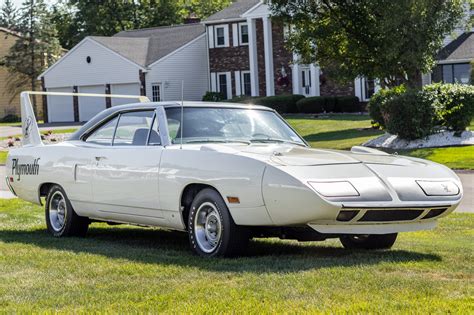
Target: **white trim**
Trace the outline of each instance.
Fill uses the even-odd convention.
[[[310,67],[311,74],[312,78],[311,83],[312,83],[311,88],[311,95],[314,96],[320,96],[320,82],[319,80],[320,68],[313,64],[311,64]]]
[[[172,52],[149,65],[148,68],[150,68],[174,55],[184,49],[193,44],[199,40],[206,36],[205,32],[204,34],[203,34],[189,42],[178,48]]]
[[[293,53],[292,77],[292,82],[293,90],[293,94],[300,94],[300,81],[299,68],[299,64],[297,63],[298,59],[297,55]]]
[[[206,26],[206,31],[208,38],[208,48],[210,49],[214,48],[214,26],[208,26],[207,28]]]
[[[439,65],[446,64],[450,64],[465,63],[469,63],[473,60],[469,59],[457,59],[453,60],[443,60],[437,61],[437,64],[441,64]]]
[[[227,24],[223,24],[219,25],[215,25],[214,28],[214,37],[215,39],[214,48],[220,48],[229,47],[229,25]],[[223,45],[219,45],[218,43],[218,39],[217,32],[218,29],[223,29],[224,31],[224,43]]]
[[[232,33],[233,41],[232,46],[235,47],[239,46],[239,36],[240,32],[238,31],[239,25],[238,23],[234,23],[233,25],[232,23]]]
[[[249,44],[249,35],[247,35],[248,37],[248,41],[247,43],[243,43],[242,38],[242,26],[247,26],[247,31],[249,34],[249,30],[248,23],[246,22],[240,22],[242,23],[238,23],[238,37],[239,45],[242,46],[248,46]]]
[[[231,72],[227,72],[226,74],[227,80],[227,95],[229,100],[232,99],[233,95],[232,94],[232,76]]]
[[[224,19],[209,21],[205,21],[201,22],[201,24],[208,25],[217,25],[221,24],[234,22],[245,21],[246,18],[242,18],[238,17],[240,18]]]
[[[256,35],[256,24],[253,19],[249,18],[247,21],[249,28],[249,61],[251,77],[251,86],[252,96],[259,96],[259,90],[258,67],[257,58]]]
[[[263,1],[261,1],[255,5],[242,14],[241,17],[245,17],[246,18],[250,17],[250,13],[255,10],[261,5],[264,4]]]
[[[217,74],[215,72],[211,72],[210,77],[211,77],[210,84],[211,88],[211,92],[218,92],[217,89]]]
[[[272,27],[271,20],[265,16],[263,19],[264,41],[265,66],[266,93],[266,96],[273,96],[275,93],[274,81],[275,79],[274,75],[273,52],[272,31]]]
[[[240,96],[243,95],[242,91],[241,76],[241,71],[236,71],[234,72],[235,82],[235,86],[236,96]]]
[[[90,37],[86,37],[63,56],[47,69],[43,72],[37,77],[37,80],[41,80],[41,77],[43,77],[54,68],[64,60],[76,50],[85,43],[89,41],[103,48],[124,60],[133,65],[146,72],[146,68],[134,62],[118,53],[98,42],[94,40]]]
[[[355,92],[355,96],[359,98],[359,101],[363,101],[363,94],[361,78],[359,77],[358,77],[354,80]]]

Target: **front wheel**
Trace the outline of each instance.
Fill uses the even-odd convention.
[[[347,249],[365,249],[369,250],[378,249],[390,249],[396,241],[398,233],[392,233],[394,234],[370,235],[345,235],[340,237],[340,240],[343,246]]]
[[[53,185],[49,191],[46,199],[45,212],[46,222],[48,231],[55,237],[74,236],[84,236],[87,232],[89,224],[89,219],[84,217],[78,216],[75,212],[63,188],[58,185]]]
[[[217,256],[224,257],[229,257],[241,254],[246,247],[249,240],[249,235],[245,227],[237,226],[233,220],[227,207],[224,201],[218,192],[212,189],[208,188],[198,193],[192,202],[188,222],[188,231],[190,244],[193,251],[199,255],[205,257],[213,257]]]

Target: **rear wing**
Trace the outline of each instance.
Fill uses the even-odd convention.
[[[145,96],[122,95],[102,94],[78,93],[49,92],[48,92],[25,91],[20,94],[21,108],[22,132],[23,136],[22,143],[23,146],[42,146],[43,144],[31,101],[30,95],[53,96],[64,96],[97,97],[114,98],[133,99],[137,100],[141,103],[147,103],[151,101]]]

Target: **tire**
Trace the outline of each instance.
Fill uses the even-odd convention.
[[[58,185],[53,185],[49,191],[46,199],[45,210],[45,215],[48,232],[55,237],[62,237],[75,236],[82,237],[86,235],[90,221],[88,218],[78,216],[75,212],[63,188]]]
[[[394,244],[397,238],[398,234],[394,233],[395,234],[369,235],[345,235],[340,237],[340,240],[343,246],[347,249],[363,249],[367,250],[386,249],[390,249]]]
[[[230,257],[237,256],[243,253],[248,243],[250,237],[248,231],[245,227],[237,226],[233,220],[227,207],[224,201],[218,192],[210,188],[206,188],[199,192],[195,197],[191,205],[188,223],[188,232],[191,249],[197,254],[203,257]]]

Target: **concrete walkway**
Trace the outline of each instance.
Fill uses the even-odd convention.
[[[474,197],[473,199],[474,191],[474,171],[457,171],[458,176],[459,176],[463,184],[464,192],[464,197],[460,205],[455,212],[470,213],[474,213]],[[14,198],[14,197],[7,188],[5,180],[6,171],[5,166],[0,166],[0,199]]]
[[[79,128],[81,125],[81,123],[56,123],[54,124],[39,124],[39,127],[40,131],[57,130],[61,130]],[[22,131],[21,126],[0,126],[0,138],[12,136],[21,135]]]

